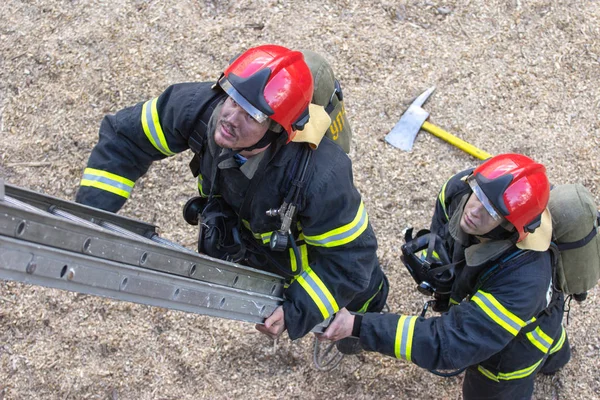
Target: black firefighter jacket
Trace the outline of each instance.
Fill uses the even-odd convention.
[[[429,318],[389,314],[381,315],[369,313],[363,317],[360,329],[360,341],[365,349],[379,352],[409,361],[429,370],[455,370],[467,367],[475,368],[486,377],[497,382],[507,381],[530,377],[539,370],[548,356],[560,350],[567,337],[562,326],[562,295],[555,296],[552,302],[552,269],[550,252],[518,251],[515,246],[493,259],[486,260],[482,271],[489,271],[491,267],[498,266],[495,273],[490,273],[486,279],[473,286],[475,291],[464,297],[459,296],[459,304],[453,305],[442,315]],[[449,232],[448,226],[458,223],[470,191],[463,178],[473,170],[468,170],[454,176],[443,186],[437,200],[431,230],[441,236],[450,247],[457,245],[455,238]],[[452,297],[456,296],[455,290],[457,286],[455,281]],[[461,272],[471,268],[467,264]],[[457,281],[463,278],[462,274],[458,274]],[[453,254],[453,249],[449,248],[449,254]]]
[[[384,276],[376,257],[377,243],[360,195],[354,186],[350,158],[332,141],[325,137],[312,155],[309,173],[293,228],[301,259],[297,261],[290,247],[281,253],[269,252],[280,267],[266,266],[270,271],[286,275],[290,284],[285,291],[284,314],[289,336],[293,339],[303,336],[315,326],[344,307],[354,311],[370,310],[369,303],[383,285]],[[100,137],[90,156],[76,199],[80,203],[114,212],[118,211],[129,196],[136,180],[145,174],[152,162],[192,148],[199,155],[198,184],[202,196],[209,193],[216,159],[222,150],[215,145],[212,132],[207,134],[207,124],[213,109],[225,97],[222,91],[211,87],[213,83],[184,83],[171,86],[158,97],[105,117],[100,128]],[[281,206],[297,167],[302,142],[286,144],[283,137],[265,151],[255,174],[249,180],[232,159],[223,161],[216,176],[218,193],[242,219],[245,232],[268,252],[270,233],[280,228],[281,219],[267,216],[266,211]],[[245,196],[250,187],[253,194]]]

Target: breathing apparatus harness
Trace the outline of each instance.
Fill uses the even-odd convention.
[[[289,275],[285,268],[281,265],[261,246],[256,244],[253,239],[244,240],[240,214],[248,207],[254,191],[259,185],[251,185],[245,197],[238,216],[220,197],[216,196],[217,190],[218,163],[232,157],[239,152],[230,150],[215,159],[211,179],[211,189],[208,197],[197,196],[188,200],[183,209],[184,219],[190,224],[199,226],[198,251],[210,256],[234,262],[238,262],[249,257],[251,252],[257,257],[264,256],[284,275]],[[280,228],[271,234],[270,243],[270,251],[281,252],[288,248],[288,243],[292,247],[296,260],[301,260],[300,254],[291,231],[291,226],[296,214],[301,198],[301,194],[307,178],[312,152],[308,144],[304,144],[296,157],[292,173],[291,186],[279,208],[270,209],[266,211],[267,215],[273,217],[279,216],[281,221]],[[260,167],[255,176],[257,180],[261,179],[265,169]],[[192,163],[199,158],[197,153]]]
[[[299,196],[304,185],[306,178],[308,167],[312,153],[308,145],[304,145],[302,152],[300,165],[292,182],[292,186],[288,192],[281,206],[277,209],[271,209],[266,211],[267,216],[274,217],[279,216],[281,220],[281,224],[280,229],[272,233],[270,239],[270,249],[273,251],[284,251],[287,247],[288,241],[288,237],[294,250],[297,260],[300,260],[297,247],[291,232],[291,224],[296,214],[299,200]]]

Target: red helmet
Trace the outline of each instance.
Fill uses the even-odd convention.
[[[261,122],[269,118],[281,125],[288,134],[288,142],[292,140],[295,135],[295,130],[302,129],[309,118],[308,107],[313,95],[313,81],[311,72],[304,60],[302,53],[278,45],[264,45],[249,49],[234,59],[226,69],[218,82],[222,89],[250,114],[257,121]]]
[[[524,239],[528,234],[540,226],[542,214],[548,203],[550,192],[550,184],[546,175],[546,170],[544,166],[523,155],[517,154],[502,154],[489,159],[474,170],[469,182],[475,194],[494,218],[499,218],[498,213],[514,225],[519,234],[518,242]]]

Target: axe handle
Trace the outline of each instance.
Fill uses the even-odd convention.
[[[444,140],[458,148],[479,159],[484,160],[492,157],[492,155],[464,141],[440,128],[426,121],[425,121],[421,127],[424,130]]]

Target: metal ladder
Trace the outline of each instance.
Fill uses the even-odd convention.
[[[15,281],[138,303],[246,322],[261,323],[283,302],[284,279],[277,275],[196,253],[178,244],[159,237],[156,227],[143,222],[6,184],[0,179],[0,279]],[[315,327],[312,332],[323,332],[329,320]]]

